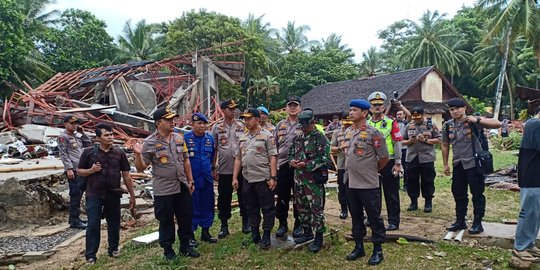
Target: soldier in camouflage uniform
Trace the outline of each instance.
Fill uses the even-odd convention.
[[[323,233],[325,232],[324,219],[324,198],[325,194],[324,185],[327,179],[327,170],[326,165],[329,157],[330,145],[327,138],[315,128],[313,111],[309,109],[305,109],[299,115],[299,123],[303,132],[302,136],[296,136],[289,154],[289,164],[294,170],[294,182],[295,180],[294,193],[295,202],[299,215],[299,221],[303,227],[304,233],[301,237],[295,239],[295,242],[299,244],[313,239],[313,228],[316,233],[315,240],[309,246],[309,250],[314,253],[318,252],[321,248],[323,243]]]

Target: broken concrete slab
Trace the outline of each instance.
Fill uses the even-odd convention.
[[[22,260],[26,261],[27,262],[32,262],[40,260],[44,260],[48,258],[54,254],[56,252],[52,250],[48,250],[50,251],[39,251],[27,252],[22,256]]]
[[[4,144],[4,145],[12,143],[18,140],[14,131],[7,131],[9,132],[4,132],[0,133],[0,144]]]
[[[145,246],[150,245],[156,243],[159,239],[159,232],[154,232],[149,234],[137,237],[133,239],[132,240],[132,244],[135,246]]]
[[[41,179],[53,177],[57,178],[59,177],[63,177],[64,170],[62,160],[55,158],[41,158],[39,159],[27,160],[16,165],[6,165],[0,164],[0,168],[3,169],[10,168],[11,172],[4,172],[0,173],[0,182],[7,179],[12,178],[16,178],[20,181],[38,181]],[[43,169],[37,170],[33,170],[38,166]]]
[[[480,234],[476,235],[470,235],[466,236],[470,239],[473,239],[484,245],[496,246],[509,249],[513,248],[513,245],[515,237],[515,232],[518,225],[487,222],[483,222],[484,232]],[[540,232],[536,239],[537,245],[540,245]]]
[[[28,141],[33,143],[44,144],[52,138],[57,138],[64,129],[59,128],[30,124],[26,124],[18,127],[18,133],[22,136]]]

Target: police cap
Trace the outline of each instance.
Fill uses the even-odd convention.
[[[464,100],[460,98],[452,98],[446,102],[447,106],[451,108],[452,107],[466,107],[466,104]]]
[[[172,111],[168,108],[160,108],[154,112],[153,117],[154,120],[167,119],[171,119],[177,116],[177,114]]]

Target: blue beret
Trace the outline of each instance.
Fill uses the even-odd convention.
[[[359,108],[363,110],[370,109],[371,105],[369,102],[364,99],[352,99],[350,102],[349,106],[351,107],[355,107]]]
[[[195,122],[196,121],[202,121],[206,123],[208,123],[208,121],[205,115],[199,112],[197,112],[193,114],[191,120]]]
[[[267,108],[263,106],[261,106],[256,109],[263,113],[267,115],[269,115],[269,112]]]

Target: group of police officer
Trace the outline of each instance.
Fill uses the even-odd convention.
[[[346,259],[355,260],[365,255],[363,240],[366,235],[365,214],[372,232],[373,253],[367,263],[375,266],[383,261],[382,245],[387,230],[398,230],[400,223],[399,178],[402,168],[402,144],[408,147],[406,154],[408,181],[407,192],[411,201],[408,211],[418,210],[418,198],[421,194],[425,198],[424,212],[429,213],[433,208],[435,145],[442,141],[445,173],[450,174],[448,163],[449,144],[454,149],[452,190],[456,203],[456,221],[448,230],[466,229],[465,218],[467,210],[467,184],[473,193],[474,221],[470,233],[483,232],[481,222],[485,209],[485,198],[483,194],[483,176],[474,169],[474,157],[470,145],[479,139],[471,135],[471,128],[496,128],[500,123],[493,119],[482,119],[465,115],[466,103],[461,99],[452,99],[447,102],[452,119],[444,123],[442,135],[435,124],[424,118],[423,107],[412,108],[411,121],[400,129],[399,122],[385,114],[385,106],[389,102],[383,92],[373,92],[367,100],[351,99],[348,116],[331,132],[331,141],[316,128],[312,109],[302,109],[300,97],[288,97],[286,107],[287,116],[274,127],[268,120],[268,110],[263,107],[246,109],[240,116],[244,121],[235,120],[234,115],[237,105],[233,100],[225,100],[219,105],[225,117],[214,124],[210,133],[206,132],[208,121],[203,114],[195,113],[192,117],[192,130],[183,135],[173,132],[173,120],[177,115],[167,109],[157,110],[154,114],[157,130],[140,145],[134,147],[136,167],[140,172],[152,164],[155,207],[155,216],[160,221],[159,240],[167,259],[177,258],[172,246],[174,242],[174,217],[179,222],[180,254],[191,257],[199,257],[193,232],[202,226],[201,241],[214,243],[218,241],[208,233],[214,218],[213,208],[214,200],[213,181],[218,181],[218,217],[222,225],[217,238],[224,238],[230,234],[228,221],[231,217],[231,204],[233,189],[237,190],[243,233],[251,233],[251,240],[263,249],[269,249],[275,218],[279,223],[275,237],[283,237],[289,230],[288,218],[289,206],[292,198],[294,215],[293,236],[297,244],[312,241],[308,248],[315,254],[323,246],[325,193],[324,185],[328,179],[328,164],[332,154],[337,155],[336,169],[338,174],[339,200],[342,210],[339,218],[346,219],[349,211],[352,218],[352,234],[356,246]],[[381,213],[383,191],[388,213],[388,226],[384,226]],[[390,105],[399,109],[404,108],[399,101],[393,100]]]

